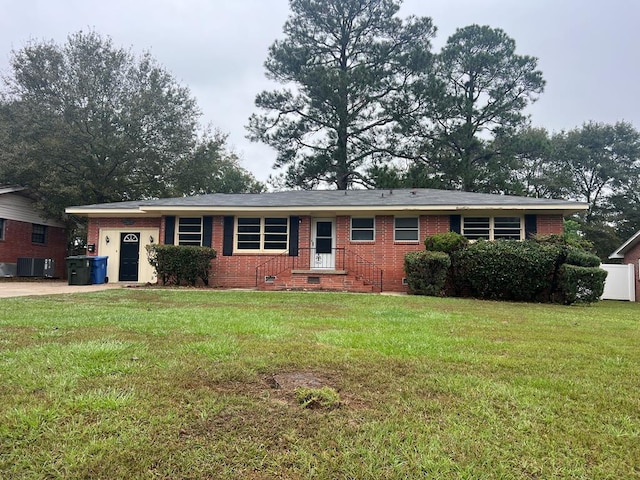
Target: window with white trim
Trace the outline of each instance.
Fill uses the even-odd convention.
[[[32,243],[38,244],[42,244],[42,245],[46,244],[47,236],[47,226],[38,224],[32,224]]]
[[[0,219],[0,241],[5,240],[5,219],[1,218]]]
[[[241,251],[268,252],[283,252],[287,250],[288,246],[288,217],[238,217],[236,220],[236,250]]]
[[[415,242],[419,241],[419,221],[418,217],[395,217],[394,222],[394,241],[409,242]]]
[[[463,217],[462,234],[470,240],[475,240],[479,239],[492,240],[508,239],[519,240],[523,239],[523,232],[522,230],[523,222],[521,217],[499,217]]]
[[[202,217],[179,217],[177,224],[176,241],[177,245],[196,246],[202,246],[202,241],[203,230],[202,225]]]
[[[351,241],[371,241],[375,240],[375,220],[373,217],[369,218],[356,218],[352,217],[351,220],[351,236],[350,234]]]

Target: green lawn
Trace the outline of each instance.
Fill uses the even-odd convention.
[[[570,307],[404,296],[239,292],[195,290],[120,289],[94,293],[0,300],[0,478],[173,479],[187,478],[450,479],[621,479],[640,478],[640,304],[608,302]],[[339,393],[339,403],[330,408],[304,408],[296,399],[296,387],[330,387]]]

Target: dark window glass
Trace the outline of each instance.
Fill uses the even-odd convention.
[[[398,241],[418,241],[419,237],[419,222],[417,217],[412,217],[408,218],[395,218],[394,240]]]
[[[351,241],[374,241],[374,218],[351,218]]]
[[[44,225],[33,224],[32,231],[32,243],[42,244],[46,244],[46,235],[47,227]]]

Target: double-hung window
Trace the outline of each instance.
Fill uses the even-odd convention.
[[[202,224],[202,217],[178,217],[177,236],[177,245],[196,246],[202,246],[202,235],[203,231]]]
[[[284,217],[238,217],[236,224],[236,249],[240,251],[270,252],[277,251],[283,252],[287,250],[288,246],[288,218]]]
[[[38,244],[42,244],[42,245],[46,244],[47,235],[47,226],[38,224],[32,224],[32,243]]]
[[[373,241],[375,238],[375,220],[373,217],[369,218],[357,218],[351,217],[351,241]]]
[[[5,219],[1,218],[0,219],[0,241],[5,240]]]
[[[394,240],[401,242],[415,242],[419,241],[419,221],[418,217],[395,217],[394,222]]]
[[[464,236],[470,240],[484,239],[489,240],[510,239],[521,240],[523,237],[521,217],[464,217],[462,232]]]

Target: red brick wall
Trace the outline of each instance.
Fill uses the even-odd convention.
[[[383,270],[383,287],[385,291],[406,291],[406,287],[402,285],[404,256],[407,252],[420,251],[424,249],[423,241],[426,236],[450,231],[449,215],[421,215],[419,223],[419,242],[394,242],[394,217],[390,215],[382,215],[375,218],[375,242],[351,242],[350,237],[350,216],[336,216],[336,247],[355,253]],[[223,256],[223,216],[213,216],[213,227],[212,246],[219,254],[213,261],[213,273],[212,286],[231,288],[254,288],[256,280],[256,267],[271,259],[274,255],[247,254],[234,252],[233,256]],[[88,242],[98,244],[99,228],[128,228],[121,218],[90,219],[89,225]],[[538,234],[562,233],[563,220],[561,215],[538,215],[537,220]],[[311,216],[301,216],[299,226],[299,245],[301,249],[309,248],[311,239]],[[127,219],[134,222],[130,228],[160,227],[160,243],[164,243],[164,220],[157,218]],[[309,268],[308,252],[301,252],[298,267],[302,269]]]
[[[67,250],[65,229],[60,227],[47,226],[46,239],[46,244],[40,244],[32,243],[32,223],[10,220],[6,219],[5,222],[4,240],[0,240],[0,262],[12,263],[16,263],[18,257],[49,258],[53,258],[55,263],[54,269],[54,276],[59,277],[63,277],[66,269],[66,254]]]
[[[546,215],[538,214],[537,217],[537,234],[543,235],[556,234],[563,234],[563,215]]]
[[[100,229],[104,228],[125,230],[129,229],[134,230],[137,228],[161,228],[160,236],[162,240],[164,237],[164,221],[159,218],[122,218],[90,218],[88,226],[87,244],[92,244],[99,245],[99,239]],[[97,250],[92,253],[88,253],[88,255],[97,255],[101,254]]]
[[[636,301],[640,301],[640,266],[639,262],[640,258],[640,241],[626,254],[624,258],[623,263],[628,264],[634,264],[635,287]]]

